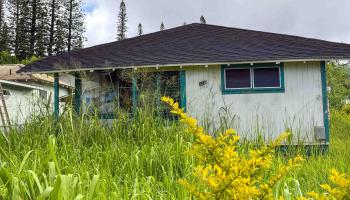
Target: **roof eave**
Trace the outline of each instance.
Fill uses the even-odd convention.
[[[19,74],[42,74],[61,73],[65,73],[83,71],[94,71],[105,70],[126,69],[148,68],[153,68],[181,66],[188,67],[194,66],[219,65],[233,65],[237,64],[256,63],[271,63],[292,62],[305,62],[320,61],[324,61],[339,60],[340,58],[321,58],[317,59],[293,59],[275,60],[253,61],[228,62],[220,62],[198,63],[178,63],[174,64],[150,65],[137,66],[133,65],[127,66],[110,66],[94,68],[93,67],[89,68],[70,69],[54,70],[41,71],[25,72],[19,72]],[[342,60],[350,60],[350,58],[341,58],[341,61]]]

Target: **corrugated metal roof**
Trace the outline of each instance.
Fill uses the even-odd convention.
[[[100,45],[46,58],[21,68],[18,72],[25,72],[29,73],[40,72],[74,71],[94,69],[119,68],[136,66],[140,67],[145,66],[153,66],[157,65],[164,66],[187,64],[226,63],[231,63],[277,61],[314,60],[350,59],[350,45],[346,44],[274,33],[248,30],[211,25],[199,24],[191,24],[124,40]]]

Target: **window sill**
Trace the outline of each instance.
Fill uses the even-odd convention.
[[[285,92],[285,88],[257,88],[253,89],[249,88],[250,89],[228,89],[222,90],[222,94],[224,95],[229,94],[247,94],[264,93],[283,93]]]

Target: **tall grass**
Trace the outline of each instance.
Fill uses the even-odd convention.
[[[190,157],[184,156],[183,152],[188,148],[190,139],[186,136],[182,127],[175,122],[168,121],[157,118],[147,112],[141,112],[133,119],[126,118],[114,121],[109,125],[102,124],[97,118],[84,116],[80,118],[74,118],[70,114],[60,119],[56,125],[52,118],[39,118],[32,122],[26,124],[23,129],[12,132],[7,137],[8,143],[4,138],[0,139],[2,153],[0,159],[4,169],[20,180],[26,180],[33,171],[40,177],[43,172],[48,178],[50,170],[50,163],[57,159],[57,165],[56,170],[63,174],[71,174],[78,179],[78,191],[86,197],[89,192],[89,184],[95,175],[99,176],[98,192],[94,194],[98,199],[102,198],[111,199],[182,199],[187,197],[185,192],[177,183],[177,178],[188,175],[193,161]],[[49,135],[57,134],[54,153],[50,151]],[[0,182],[0,187],[8,183]],[[22,165],[21,172],[17,169]],[[39,178],[42,183],[45,179]],[[26,161],[22,162],[26,156]]]
[[[194,164],[193,158],[184,154],[189,148],[193,139],[185,132],[184,128],[175,121],[164,120],[155,116],[152,112],[140,110],[132,119],[120,113],[118,119],[107,124],[100,121],[97,117],[84,115],[80,117],[75,117],[70,110],[56,122],[52,117],[38,117],[27,123],[22,128],[0,137],[0,199],[34,199],[51,197],[51,199],[189,199],[189,194],[176,182],[180,178],[189,178]],[[319,191],[319,183],[328,183],[329,168],[336,168],[344,172],[350,173],[349,163],[350,159],[347,148],[350,144],[350,117],[338,112],[333,112],[331,120],[331,145],[328,153],[324,155],[311,155],[303,164],[301,169],[290,174],[285,181],[299,180],[301,192],[314,190]],[[284,162],[285,158],[281,156],[275,163]]]
[[[306,158],[306,160],[303,165],[301,169],[293,174],[291,176],[299,180],[301,187],[303,191],[321,191],[319,185],[323,183],[329,183],[328,178],[330,169],[334,168],[338,170],[347,174],[350,174],[350,156],[349,152],[350,142],[350,115],[337,111],[331,111],[330,142],[329,151],[325,154],[310,155],[312,156]]]

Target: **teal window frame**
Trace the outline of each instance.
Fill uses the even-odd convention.
[[[228,65],[222,65],[221,68],[221,86],[222,94],[244,94],[265,93],[284,93],[285,91],[284,69],[284,64],[282,63],[278,64],[274,63],[262,63],[258,64],[251,65],[251,64]],[[279,69],[280,83],[280,87],[259,87],[255,88],[253,87],[254,83],[253,69],[256,68],[272,68],[274,67],[278,67]],[[250,88],[226,88],[225,70],[230,69],[239,69],[241,68],[249,68],[251,72],[251,79],[252,83]]]

